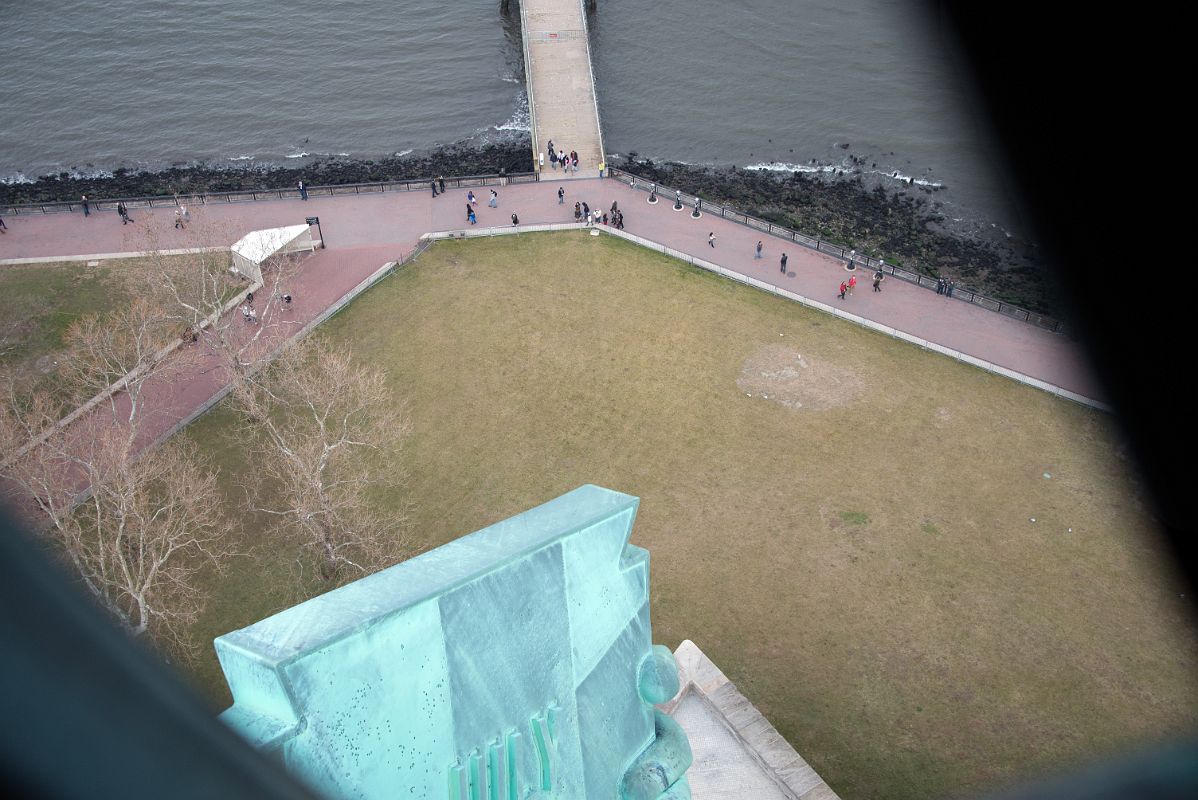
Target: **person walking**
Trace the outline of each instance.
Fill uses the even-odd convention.
[[[875,273],[873,281],[873,292],[881,292],[881,284],[885,277],[883,271],[879,268]]]
[[[472,206],[476,205],[477,201],[475,196],[472,190],[468,190],[467,200],[468,204]]]
[[[471,205],[469,202],[466,203],[467,219],[471,224],[474,224],[474,213]]]
[[[7,227],[1,216],[0,218],[0,234],[7,234]]]
[[[564,188],[560,187],[557,191],[558,200],[559,204],[564,204],[564,199],[565,195]]]
[[[617,220],[616,225],[617,229],[622,230],[624,229],[623,212],[619,211],[617,215]]]
[[[518,217],[516,213],[511,214],[512,225],[514,226],[518,226],[519,222]]]
[[[714,232],[709,232],[708,243],[711,248],[715,249],[715,237]]]
[[[430,186],[433,199],[438,196],[437,184],[435,180],[430,180]]]
[[[181,215],[184,223],[189,225],[190,221],[190,215],[188,207],[185,204],[180,206],[181,211]]]
[[[440,193],[443,194],[445,193],[445,181],[442,175],[437,176],[437,181],[439,185]]]
[[[493,188],[491,191],[491,196],[489,202],[489,207],[493,208],[497,208],[497,198],[498,196],[496,191]]]
[[[578,155],[576,151],[571,151],[571,162],[574,174],[578,172],[579,159]]]
[[[762,259],[763,242],[760,240],[756,243],[754,259]]]
[[[85,217],[90,216],[90,205],[88,199],[86,195],[82,195],[81,198],[82,209],[84,213]]]
[[[855,275],[851,275],[847,283],[848,289],[848,295],[852,296],[855,286],[857,282]]]
[[[611,207],[610,212],[613,218],[614,218],[618,211],[618,205],[617,201],[613,201]]]
[[[552,169],[556,171],[558,163],[558,157],[551,144],[550,143],[549,152],[549,157]]]
[[[182,208],[177,208],[175,212],[175,218],[174,225],[175,229],[184,229],[184,225],[182,213]]]
[[[588,223],[589,223],[590,219],[590,209],[588,204],[584,200],[582,203],[582,212]]]
[[[123,201],[119,202],[118,201],[117,212],[122,220],[122,225],[128,224],[133,221],[129,216],[128,210]]]
[[[303,201],[308,201],[308,195],[307,188],[305,184],[302,180],[299,180],[297,186],[298,190]]]
[[[576,223],[580,221],[581,217],[581,207],[579,202],[576,202],[574,208],[574,216]]]
[[[786,253],[782,253],[780,261],[781,265],[781,272],[785,275],[787,272],[787,265],[788,257]]]
[[[846,294],[848,286],[846,282],[842,281],[840,284],[838,298],[841,299],[845,299]]]

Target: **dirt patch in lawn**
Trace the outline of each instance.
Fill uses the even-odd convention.
[[[802,354],[791,347],[779,344],[768,344],[760,347],[745,360],[736,385],[748,395],[767,399],[793,409],[825,410],[842,406],[858,401],[864,395],[865,381],[853,370],[826,360]]]

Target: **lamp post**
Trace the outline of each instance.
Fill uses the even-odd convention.
[[[320,227],[320,221],[318,216],[314,216],[312,217],[306,217],[306,222],[309,226],[316,225],[318,229],[318,234],[321,240],[321,249],[325,249],[326,246],[322,231]]]

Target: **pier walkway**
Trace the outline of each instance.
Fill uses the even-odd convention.
[[[570,178],[592,178],[598,176],[599,166],[605,159],[599,122],[583,0],[520,0],[523,44],[529,106],[534,169],[538,169],[539,155],[545,155],[544,173],[553,174],[548,154],[548,141],[553,140],[556,149],[578,152],[579,170]],[[559,167],[555,179],[566,178]]]

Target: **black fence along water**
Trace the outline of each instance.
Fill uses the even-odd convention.
[[[714,214],[776,237],[785,239],[845,261],[849,260],[850,250],[840,245],[819,239],[703,199],[701,207],[703,212]],[[1061,321],[985,295],[957,284],[951,297],[1057,333],[1065,332],[1065,325]],[[872,272],[881,268],[884,273],[925,288],[936,289],[937,279],[887,263],[882,260],[857,252],[854,257],[856,263]],[[609,177],[635,188],[649,192],[655,185],[657,193],[667,199],[677,196],[677,190],[647,180],[613,167],[608,169]],[[684,206],[693,207],[698,198],[683,192],[681,196]]]

